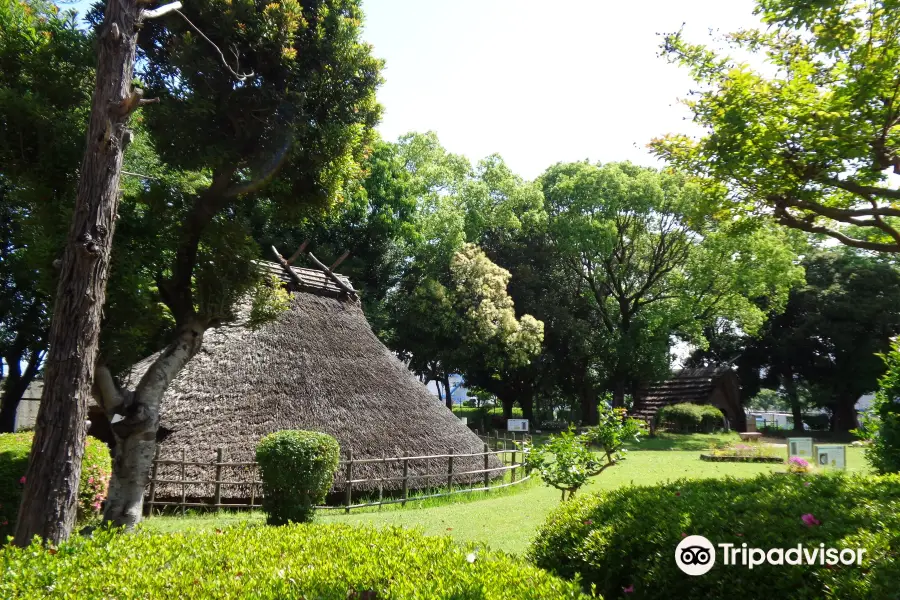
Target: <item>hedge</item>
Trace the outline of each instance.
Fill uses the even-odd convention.
[[[623,590],[630,590],[629,599],[687,598],[694,600],[726,598],[875,599],[897,598],[897,583],[900,579],[900,475],[877,477],[830,475],[808,476],[773,474],[746,480],[737,479],[684,481],[649,487],[629,487],[577,498],[558,507],[539,530],[527,553],[535,565],[567,578],[582,577],[585,585],[596,584],[598,592],[609,598],[621,596]],[[728,543],[762,549],[807,547],[862,548],[866,550],[862,567],[852,566],[791,565],[725,566],[718,546],[715,566],[705,575],[692,577],[681,572],[675,561],[675,547],[687,535],[702,535],[715,544]]]
[[[210,532],[121,535],[97,530],[91,540],[76,537],[60,546],[54,555],[37,544],[25,549],[8,546],[0,550],[3,573],[0,583],[0,598],[43,597],[49,593],[68,598],[155,598],[221,599],[225,598],[347,600],[433,599],[474,600],[584,598],[577,583],[562,580],[505,554],[460,547],[447,537],[427,537],[417,532],[396,528],[382,530],[336,525],[295,524],[283,527],[245,526]]]
[[[700,431],[705,432],[711,432],[722,428],[724,420],[723,413],[718,408],[708,405],[698,405],[690,403],[680,403],[663,407],[657,414],[657,424],[671,431],[683,433]]]
[[[257,447],[256,456],[263,485],[262,509],[267,513],[267,522],[271,525],[282,525],[291,522],[301,523],[312,519],[314,506],[323,502],[332,486],[335,472],[338,466],[340,449],[337,440],[328,434],[311,431],[285,430],[272,433],[262,438]]]
[[[26,473],[33,437],[33,432],[0,434],[0,544],[13,534],[19,506],[24,486],[23,479]],[[102,442],[92,437],[88,437],[82,463],[78,505],[78,518],[83,522],[93,519],[99,514],[100,504],[105,497],[111,470],[111,460],[108,447]]]

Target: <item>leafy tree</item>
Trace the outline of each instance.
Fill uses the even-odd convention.
[[[703,326],[723,317],[754,331],[766,318],[753,299],[766,296],[774,306],[784,305],[789,288],[802,277],[790,245],[782,234],[748,223],[717,218],[717,198],[680,175],[638,167],[627,163],[599,166],[581,162],[553,166],[541,177],[548,217],[547,234],[553,242],[552,248],[568,281],[567,287],[587,303],[585,332],[592,338],[588,366],[596,379],[613,392],[614,406],[623,406],[626,393],[640,383],[659,379],[668,372],[670,342],[674,335],[703,345]],[[586,406],[584,414],[591,423],[594,406]]]
[[[562,500],[571,499],[575,494],[590,478],[598,475],[608,468],[624,460],[626,451],[623,446],[629,442],[636,442],[644,428],[644,422],[628,417],[625,408],[607,408],[604,403],[600,410],[598,424],[577,435],[572,427],[566,432],[552,436],[548,442],[540,446],[526,449],[526,468],[537,471],[546,485],[562,490]],[[592,445],[601,449],[599,454],[592,451]]]
[[[883,474],[900,472],[900,341],[895,341],[889,353],[882,355],[887,367],[885,373],[879,381],[879,388],[872,407],[872,415],[867,416],[864,422],[863,432],[871,441],[871,445],[866,448],[866,456],[877,472]]]
[[[860,396],[874,390],[884,371],[884,364],[878,355],[889,350],[891,338],[900,332],[900,273],[883,261],[849,251],[815,251],[805,258],[806,284],[793,290],[784,311],[772,314],[757,336],[739,336],[737,342],[727,341],[728,352],[738,365],[740,373],[756,374],[758,383],[782,392],[794,415],[795,427],[801,428],[803,407],[808,404],[828,409],[832,414],[832,429],[846,431],[856,426],[855,404]],[[713,339],[712,346],[722,346],[721,341]]]
[[[204,331],[232,319],[236,302],[252,289],[261,289],[250,259],[260,256],[250,219],[256,212],[291,220],[312,210],[324,211],[360,173],[359,167],[373,139],[372,128],[381,111],[374,99],[381,62],[371,57],[370,47],[359,40],[362,14],[355,0],[327,0],[263,5],[214,1],[190,5],[181,14],[145,23],[139,41],[139,68],[144,90],[161,99],[160,105],[144,112],[143,121],[151,141],[152,154],[158,154],[165,173],[158,182],[148,180],[137,195],[130,214],[142,228],[116,243],[147,259],[127,264],[142,300],[164,311],[168,321],[167,346],[139,382],[115,381],[110,370],[117,360],[106,356],[95,377],[97,394],[112,424],[117,453],[104,519],[118,525],[131,526],[140,519],[142,498],[153,455],[161,399],[167,384],[201,347]],[[210,43],[241,62],[241,66],[222,65],[222,57]],[[103,35],[112,35],[108,21],[101,26],[97,11],[91,17]],[[20,520],[19,537],[31,536]],[[127,318],[116,327],[127,328]]]
[[[725,38],[736,49],[768,63],[765,72],[702,45],[688,43],[679,32],[666,37],[664,53],[671,61],[687,67],[700,87],[686,103],[706,134],[697,141],[685,135],[670,135],[653,143],[656,153],[681,169],[710,178],[726,187],[732,211],[773,215],[781,224],[807,232],[825,235],[856,248],[893,253],[900,253],[900,193],[887,170],[900,175],[900,42],[896,15],[900,7],[895,0],[875,0],[863,3],[840,0],[801,2],[794,0],[758,0],[755,14],[760,15],[768,28],[743,30]]]
[[[40,1],[1,0],[0,5],[0,177],[0,354],[6,366],[0,412],[0,431],[12,432],[20,399],[41,368],[46,351],[51,303],[55,287],[55,270],[51,267],[66,236],[65,224],[74,198],[76,177],[74,167],[84,142],[83,132],[93,64],[89,37],[76,29],[73,12],[60,14],[55,5]]]

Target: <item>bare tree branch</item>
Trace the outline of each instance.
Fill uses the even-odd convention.
[[[140,10],[140,20],[149,19],[154,19],[160,17],[173,11],[176,11],[182,7],[182,3],[178,1],[150,10]]]
[[[187,22],[189,26],[193,29],[208,43],[214,48],[219,55],[224,66],[237,80],[242,82],[250,78],[255,77],[255,73],[252,72],[244,74],[239,73],[230,67],[223,53],[215,43],[213,42],[179,10],[172,9],[178,14]]]

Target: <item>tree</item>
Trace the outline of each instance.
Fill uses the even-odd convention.
[[[696,141],[685,135],[669,135],[651,144],[657,154],[684,171],[710,178],[727,189],[732,211],[771,215],[783,225],[814,234],[826,235],[855,248],[892,253],[900,253],[900,192],[887,171],[900,175],[900,36],[897,29],[897,0],[875,0],[864,3],[836,0],[801,2],[794,0],[759,0],[755,11],[769,28],[744,30],[726,37],[728,44],[768,63],[766,73],[701,45],[688,43],[679,32],[666,37],[664,53],[671,61],[687,67],[700,88],[687,103],[695,122],[705,129],[705,135]]]
[[[638,442],[639,434],[644,431],[644,423],[638,420],[628,417],[625,408],[609,408],[603,403],[599,413],[598,425],[576,435],[573,429],[551,437],[547,443],[537,447],[526,449],[526,469],[537,470],[543,482],[562,491],[562,500],[571,499],[588,480],[625,459],[624,445],[629,442]],[[600,450],[599,456],[591,449],[596,445]]]
[[[900,356],[900,341],[896,341],[889,352],[882,356],[886,365],[886,370],[879,382],[879,388],[872,407],[873,414],[866,416],[862,433],[872,442],[866,449],[866,456],[877,472],[883,474],[900,472],[900,407]]]
[[[77,156],[81,152],[93,64],[89,37],[76,29],[73,13],[60,14],[54,5],[38,1],[23,2],[4,0],[0,3],[0,165],[0,294],[0,353],[6,365],[0,412],[0,432],[12,432],[20,399],[39,371],[46,353],[51,299],[56,286],[52,264],[66,235],[64,216],[69,215],[75,192]]]
[[[766,317],[752,299],[765,296],[776,306],[783,305],[789,289],[802,275],[790,246],[780,233],[746,222],[719,219],[716,196],[681,175],[638,167],[627,163],[602,165],[573,163],[553,166],[541,177],[548,216],[548,233],[560,267],[565,270],[568,288],[576,291],[589,308],[585,330],[592,338],[589,366],[606,388],[613,391],[613,406],[623,406],[626,393],[642,382],[660,379],[668,372],[670,343],[673,335],[703,345],[703,326],[723,317],[754,331]],[[596,394],[585,396],[584,416],[589,424],[596,418]]]
[[[849,251],[812,251],[804,260],[807,283],[792,290],[784,312],[770,314],[769,319],[756,336],[740,335],[738,343],[728,343],[728,352],[737,364],[741,373],[756,374],[761,384],[781,391],[794,414],[795,428],[802,428],[802,410],[807,404],[827,409],[832,413],[832,430],[847,431],[856,426],[855,405],[861,395],[874,391],[885,367],[879,355],[889,350],[891,338],[900,332],[900,274],[891,266],[874,258]],[[714,339],[712,346],[722,346],[721,342]]]
[[[361,14],[357,1],[341,0],[260,6],[214,2],[190,6],[181,17],[145,23],[140,40],[141,76],[148,92],[161,98],[161,105],[144,114],[144,124],[163,163],[172,171],[192,173],[183,184],[143,195],[138,208],[159,249],[141,269],[155,282],[151,292],[164,304],[172,324],[167,345],[139,382],[116,381],[105,364],[97,368],[96,391],[111,424],[117,445],[105,519],[116,525],[132,526],[140,519],[143,494],[155,448],[161,397],[168,383],[200,348],[205,330],[230,320],[236,303],[256,286],[258,278],[250,260],[260,254],[251,237],[250,214],[264,210],[288,220],[311,208],[325,209],[349,180],[356,178],[380,111],[374,97],[380,65],[360,41]],[[223,47],[244,64],[232,68],[217,50]]]

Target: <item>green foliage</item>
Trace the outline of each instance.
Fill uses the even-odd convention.
[[[633,588],[633,598],[668,598],[718,599],[723,597],[821,599],[885,599],[895,597],[900,565],[894,556],[900,540],[900,516],[895,507],[900,488],[900,477],[795,476],[771,475],[748,480],[733,479],[692,481],[683,480],[649,487],[626,487],[600,494],[583,496],[557,508],[539,530],[528,552],[529,559],[539,566],[568,579],[580,575],[586,585],[596,584],[598,592],[608,597],[619,597],[624,588]],[[685,535],[703,535],[715,545],[721,542],[766,549],[808,547],[865,548],[862,568],[846,567],[763,565],[752,568],[722,565],[721,548],[714,569],[700,577],[684,576],[673,558],[675,548]],[[801,517],[811,515],[820,525],[807,525]]]
[[[280,314],[289,309],[291,300],[291,296],[278,276],[272,275],[267,279],[258,282],[252,293],[252,299],[249,324],[253,329],[259,327],[278,318]]]
[[[652,144],[658,154],[682,170],[707,177],[727,191],[733,215],[753,211],[799,230],[830,236],[846,244],[877,251],[896,252],[900,249],[900,195],[887,170],[900,171],[900,134],[896,74],[900,68],[900,40],[896,28],[897,0],[875,0],[864,3],[836,0],[801,2],[794,0],[758,0],[755,13],[761,17],[766,28],[741,30],[724,38],[737,54],[752,55],[754,62],[742,60],[684,40],[680,32],[666,37],[664,51],[670,60],[688,68],[699,89],[685,102],[706,134],[699,139],[686,135],[670,135]],[[750,66],[766,62],[766,70]]]
[[[0,565],[5,573],[0,584],[0,597],[44,597],[51,589],[78,598],[116,597],[189,598],[199,599],[252,597],[261,599],[306,598],[321,600],[363,599],[528,600],[584,598],[577,583],[564,581],[502,553],[457,545],[448,537],[430,537],[398,527],[381,530],[350,526],[293,525],[286,527],[237,527],[218,532],[122,535],[97,531],[90,540],[76,536],[51,553],[37,543],[29,548],[6,547],[0,550]]]
[[[668,372],[670,343],[674,336],[705,346],[702,325],[727,320],[751,332],[758,329],[766,317],[754,300],[765,296],[774,308],[783,306],[790,289],[803,278],[789,240],[779,232],[747,222],[722,217],[720,195],[679,174],[640,167],[627,163],[594,165],[584,162],[554,165],[542,177],[549,242],[546,250],[553,253],[561,271],[557,285],[562,295],[575,295],[579,300],[571,312],[577,321],[571,325],[587,343],[585,362],[603,388],[618,390],[620,396],[632,383],[658,379]]]
[[[273,433],[262,438],[257,447],[256,456],[263,485],[263,509],[267,514],[267,522],[271,525],[283,525],[291,522],[300,523],[308,521],[313,517],[314,506],[323,502],[333,483],[334,475],[338,466],[340,447],[333,437],[320,432],[287,430]]]
[[[526,448],[526,469],[537,471],[544,483],[563,491],[563,499],[571,498],[588,480],[624,459],[624,444],[630,442],[637,442],[639,433],[643,430],[643,423],[628,416],[624,408],[609,409],[605,408],[600,411],[599,425],[586,429],[582,434],[576,434],[573,427],[558,435],[552,435],[547,442],[539,446]],[[592,446],[599,446],[600,453],[593,452]]]
[[[708,405],[698,405],[690,403],[679,403],[663,407],[657,414],[657,424],[671,431],[681,433],[701,432],[709,433],[722,428],[724,421],[723,413],[718,408]]]
[[[107,496],[112,467],[112,462],[109,449],[106,444],[95,438],[88,436],[82,461],[78,500],[78,509],[77,514],[79,521],[86,522],[98,519],[101,515],[102,503]]]
[[[767,411],[776,411],[785,412],[791,409],[789,402],[782,394],[772,389],[761,389],[757,394],[746,403],[746,407],[756,410]]]
[[[0,541],[5,541],[8,536],[13,534],[23,488],[33,437],[33,432],[0,434]],[[99,515],[100,503],[105,499],[111,468],[111,460],[108,447],[102,441],[88,436],[82,462],[82,470],[78,498],[78,519],[83,522],[91,521]]]
[[[896,341],[890,352],[883,356],[888,369],[879,382],[880,386],[872,406],[872,414],[865,422],[865,434],[872,442],[866,447],[866,456],[876,471],[883,474],[900,472],[900,341]]]
[[[854,426],[854,407],[860,396],[875,390],[885,370],[885,362],[877,355],[889,351],[892,337],[900,333],[900,271],[884,261],[843,248],[812,251],[803,260],[807,283],[792,290],[784,311],[779,314],[772,312],[757,337],[743,336],[735,340],[724,336],[724,344],[714,339],[711,346],[720,346],[715,355],[724,360],[736,359],[742,386],[749,386],[753,381],[779,391],[789,408],[795,401],[799,408],[810,405],[826,408],[833,414],[833,423],[838,430],[846,431]]]

